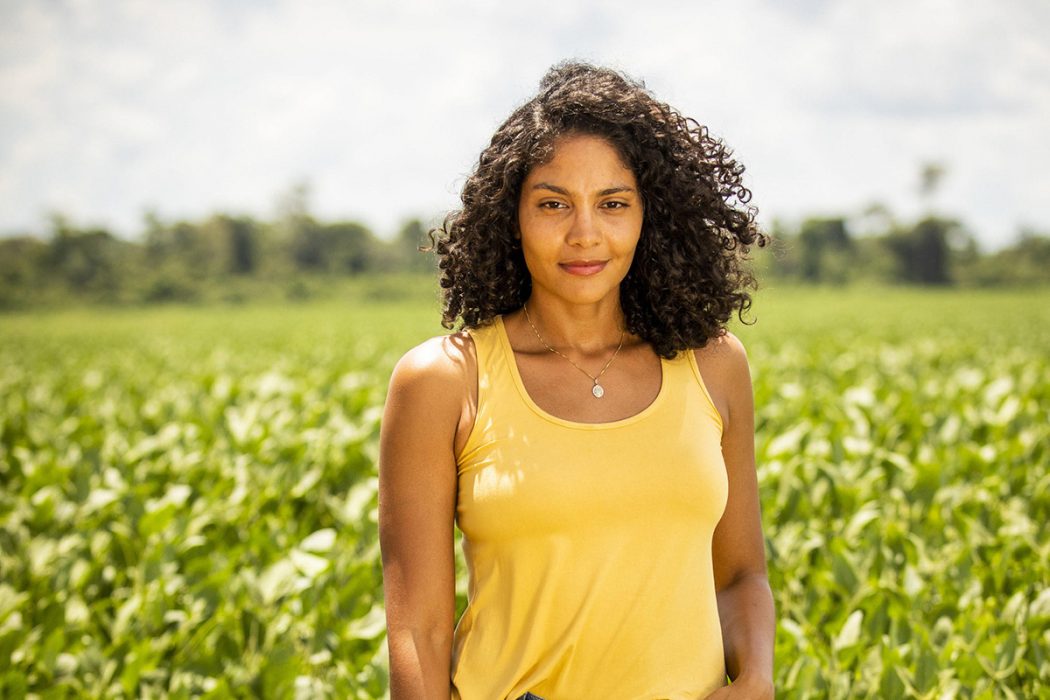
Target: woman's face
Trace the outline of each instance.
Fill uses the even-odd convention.
[[[608,299],[618,299],[619,286],[629,270],[640,235],[643,221],[642,201],[634,174],[621,159],[617,150],[604,138],[583,134],[565,136],[555,142],[553,156],[548,162],[535,166],[525,177],[518,207],[518,221],[524,258],[532,279],[533,295],[551,295],[571,304],[592,304]]]

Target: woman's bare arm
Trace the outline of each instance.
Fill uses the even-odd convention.
[[[728,674],[738,688],[746,685],[758,691],[747,697],[772,697],[775,626],[775,610],[768,579],[754,451],[754,409],[751,379],[745,350],[739,340],[730,333],[698,352],[701,369],[723,417],[722,449],[729,481],[729,494],[726,509],[713,537],[713,564]]]
[[[454,522],[456,495],[455,441],[462,418],[466,385],[460,343],[458,347],[450,338],[434,338],[404,355],[392,374],[381,430],[379,468],[379,521],[390,662],[391,700],[450,700],[450,674],[454,611]]]

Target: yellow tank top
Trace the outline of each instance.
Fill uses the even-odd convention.
[[[692,351],[662,362],[662,384],[656,399],[640,413],[619,421],[595,424],[577,423],[550,415],[533,403],[521,380],[501,317],[490,325],[470,331],[478,357],[478,406],[475,424],[457,460],[458,484],[457,522],[464,535],[463,544],[468,570],[468,604],[455,629],[452,663],[454,700],[514,699],[529,690],[547,700],[698,700],[725,683],[725,666],[712,569],[712,535],[725,507],[729,485],[720,446],[722,421],[705,387]]]

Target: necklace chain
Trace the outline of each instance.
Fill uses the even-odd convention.
[[[593,381],[591,392],[594,397],[601,399],[604,395],[604,389],[599,382],[600,377],[601,378],[617,356],[622,347],[624,339],[625,329],[621,329],[620,337],[618,346],[612,355],[597,375],[592,375],[584,369],[569,357],[548,344],[541,335],[532,321],[526,304],[523,304],[525,315],[529,324],[540,343],[549,351],[560,356],[569,362],[581,372]]]

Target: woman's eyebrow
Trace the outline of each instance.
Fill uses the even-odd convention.
[[[570,194],[566,189],[549,183],[541,182],[534,185],[531,190],[548,190],[566,196]],[[606,188],[598,192],[598,196],[606,196],[619,193],[628,192],[636,192],[635,188],[630,187],[623,185]]]

